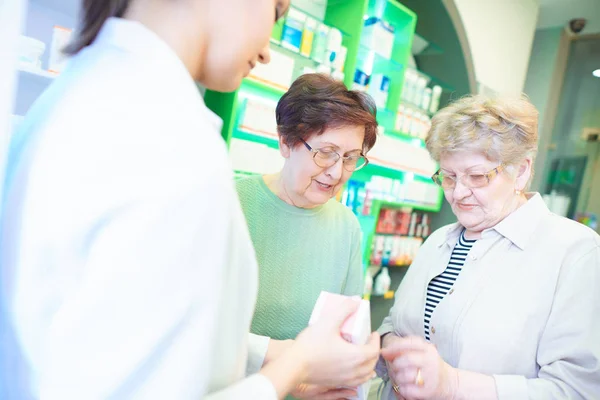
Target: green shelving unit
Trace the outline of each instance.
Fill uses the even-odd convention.
[[[411,55],[411,47],[416,26],[417,18],[415,13],[395,0],[328,0],[324,19],[311,17],[342,32],[342,45],[348,48],[344,68],[344,82],[348,89],[352,87],[356,69],[368,61],[372,66],[372,73],[382,73],[390,78],[390,88],[386,107],[378,109],[378,123],[385,128],[385,135],[405,142],[417,148],[424,148],[424,141],[395,130],[396,111],[401,102],[401,94],[408,59]],[[224,120],[222,135],[228,146],[233,138],[246,140],[266,145],[272,148],[278,148],[277,138],[258,132],[254,132],[241,127],[246,99],[250,97],[256,97],[276,103],[288,88],[251,78],[246,78],[239,89],[230,93],[220,93],[206,90],[205,101],[208,107]],[[394,42],[392,56],[388,59],[376,53],[361,43],[364,21],[370,17],[377,17],[394,26]],[[401,170],[371,163],[366,167],[354,173],[351,180],[367,182],[375,176],[381,176],[405,182],[408,176],[412,179],[430,182],[429,176],[420,175],[409,169]],[[272,32],[271,49],[293,58],[296,65],[295,70],[307,66],[315,69],[319,65],[312,59],[281,46],[280,41],[284,24],[281,20],[274,27]],[[377,218],[382,202],[375,201],[376,206],[368,216],[359,215],[358,218],[365,236],[363,243],[363,254],[368,257]],[[440,211],[442,195],[440,190],[439,202],[434,205],[423,205],[407,204],[415,209],[426,209],[430,211]],[[236,171],[237,176],[253,175],[242,171]]]

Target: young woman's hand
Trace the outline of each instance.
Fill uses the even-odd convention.
[[[324,400],[335,400],[356,397],[357,394],[355,390],[342,388],[333,388],[308,384],[301,384],[290,394],[297,399]]]
[[[375,332],[371,334],[367,344],[359,345],[349,343],[342,338],[340,332],[341,326],[348,316],[357,309],[358,303],[349,299],[327,320],[322,320],[301,332],[290,350],[294,350],[306,364],[306,376],[303,382],[322,386],[335,387],[355,387],[367,381],[374,376],[374,367],[379,357],[380,347],[379,335]]]

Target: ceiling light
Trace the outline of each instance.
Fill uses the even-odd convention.
[[[596,77],[600,78],[600,69],[597,69],[593,71],[592,74]]]

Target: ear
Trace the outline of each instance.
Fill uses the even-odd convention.
[[[529,157],[528,157],[520,163],[517,167],[517,175],[515,185],[515,190],[524,191],[530,179],[532,172],[532,168],[533,160]]]
[[[286,159],[288,159],[290,157],[291,149],[285,142],[284,138],[280,135],[279,138],[279,146],[280,154]]]

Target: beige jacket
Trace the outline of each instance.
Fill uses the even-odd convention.
[[[529,194],[529,201],[493,228],[486,230],[471,250],[453,291],[440,302],[431,318],[431,342],[435,344],[442,358],[453,367],[493,375],[499,400],[542,399],[600,399],[600,237],[590,229],[578,223],[550,213],[539,194]],[[398,336],[415,335],[424,336],[424,310],[428,282],[444,270],[463,227],[459,223],[436,230],[423,245],[396,293],[395,303],[379,330],[380,334],[395,332]],[[383,399],[392,399],[391,385],[387,384],[383,392]],[[378,364],[378,374],[388,380],[384,362]]]

